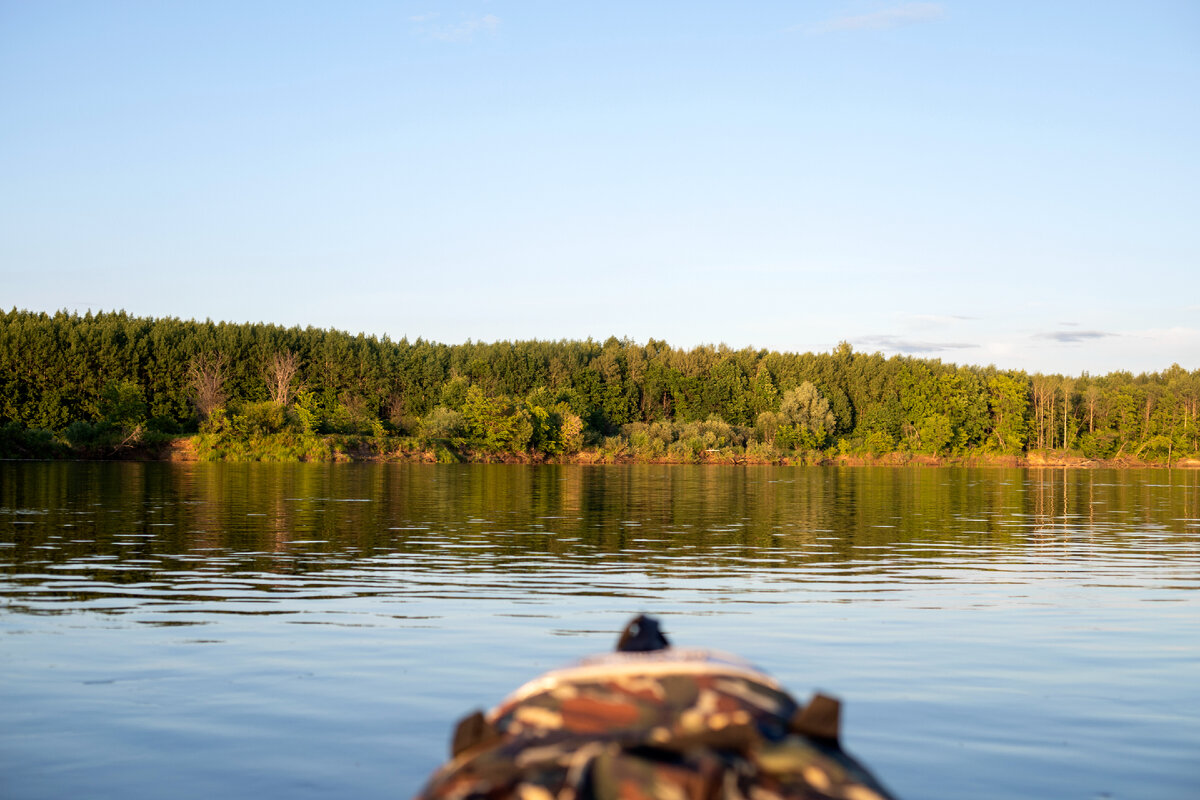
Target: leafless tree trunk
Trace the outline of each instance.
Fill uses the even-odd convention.
[[[403,395],[393,393],[389,398],[387,406],[388,421],[395,425],[400,426],[404,422],[405,402]]]
[[[1098,387],[1094,385],[1089,385],[1086,392],[1086,399],[1088,414],[1088,427],[1089,433],[1094,433],[1094,422],[1100,398],[1100,391]]]
[[[1055,446],[1056,426],[1056,417],[1057,407],[1055,402],[1057,391],[1053,385],[1047,385],[1046,390],[1045,402],[1047,411],[1047,447],[1053,450]]]
[[[1062,383],[1063,397],[1063,434],[1062,447],[1064,450],[1070,447],[1069,434],[1069,424],[1071,421],[1071,396],[1074,389],[1074,381],[1070,379],[1064,379]]]
[[[114,447],[113,452],[115,454],[123,449],[131,447],[140,442],[143,432],[143,425],[137,424],[120,443]]]
[[[275,353],[268,361],[264,371],[264,375],[268,391],[273,401],[281,405],[288,405],[293,395],[292,383],[299,370],[300,362],[298,354],[289,350]]]
[[[189,364],[187,376],[193,390],[196,410],[201,419],[205,419],[216,409],[224,405],[227,398],[224,388],[226,377],[227,359],[222,352],[202,354],[193,358]]]
[[[1049,418],[1053,408],[1054,388],[1049,377],[1038,374],[1033,376],[1032,383],[1035,417],[1037,429],[1037,448],[1042,449],[1053,446],[1053,421]],[[1050,438],[1046,434],[1050,432]]]

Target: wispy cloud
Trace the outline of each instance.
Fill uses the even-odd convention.
[[[864,14],[843,16],[827,20],[805,28],[808,32],[817,34],[844,31],[880,30],[912,24],[932,21],[942,18],[945,14],[944,7],[940,3],[914,2],[899,5]]]
[[[1118,335],[1113,333],[1098,331],[1057,331],[1034,334],[1034,338],[1068,344],[1073,344],[1100,339]]]
[[[432,12],[410,17],[410,21],[417,23],[419,32],[431,39],[446,42],[470,42],[480,35],[494,36],[501,25],[501,20],[493,14],[468,16],[456,22],[438,24],[434,23],[438,16],[437,12]]]
[[[967,321],[977,320],[977,317],[962,315],[915,314],[907,315],[902,319],[927,327],[933,325],[947,325]]]
[[[914,340],[892,335],[873,335],[855,338],[854,345],[869,349],[873,348],[885,351],[912,354],[923,354],[943,352],[954,350],[979,348],[978,344],[955,342],[935,342]]]

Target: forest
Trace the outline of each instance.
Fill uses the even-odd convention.
[[[0,457],[130,457],[158,452],[185,439],[195,458],[221,460],[336,460],[361,457],[436,460],[547,460],[804,463],[852,457],[902,463],[906,457],[1025,457],[1055,451],[1091,460],[1171,463],[1200,453],[1200,372],[1173,365],[1159,373],[1063,376],[943,363],[938,360],[857,352],[845,342],[829,353],[791,353],[708,345],[683,350],[653,339],[643,344],[624,339],[447,344],[382,338],[322,329],[131,316],[126,313],[51,314],[14,309],[0,314]]]

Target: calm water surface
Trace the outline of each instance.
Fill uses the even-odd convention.
[[[589,652],[609,649],[627,617],[642,610],[659,614],[676,643],[737,651],[773,674],[802,698],[818,687],[844,698],[844,743],[904,798],[1196,798],[1200,788],[1200,472],[1163,471],[359,465],[0,464],[0,796],[7,798],[406,798],[444,758],[453,722],[472,708],[490,706],[528,677]]]

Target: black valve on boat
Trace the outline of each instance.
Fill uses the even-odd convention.
[[[650,652],[669,648],[670,644],[662,630],[657,619],[644,615],[638,615],[628,623],[620,636],[616,648],[617,652]]]

